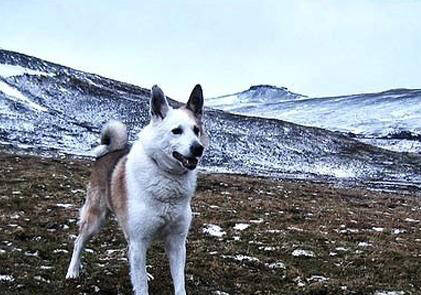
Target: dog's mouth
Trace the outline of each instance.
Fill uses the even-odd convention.
[[[198,161],[196,158],[192,157],[186,157],[176,151],[173,152],[173,157],[179,161],[184,167],[190,170],[191,170],[195,169],[198,163]]]

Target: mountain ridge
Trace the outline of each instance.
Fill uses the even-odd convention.
[[[276,88],[278,92],[266,96],[265,89],[273,89],[272,86],[253,86],[249,89],[235,94],[206,100],[206,106],[234,113],[266,118],[272,118],[289,121],[301,125],[318,127],[328,130],[346,133],[361,141],[391,150],[421,153],[421,143],[418,139],[421,134],[421,89],[396,88],[374,93],[368,93],[326,97],[310,97],[286,95],[278,90],[283,88]],[[261,90],[257,93],[251,91],[257,87]]]
[[[228,96],[237,95],[251,90],[255,90],[261,88],[273,89],[284,90],[297,95],[310,99],[321,99],[340,98],[365,95],[370,95],[387,94],[402,91],[413,92],[417,92],[421,91],[421,88],[392,88],[384,90],[371,92],[367,91],[368,92],[360,92],[348,94],[333,95],[319,96],[314,96],[297,93],[293,91],[289,90],[289,88],[283,86],[279,86],[268,84],[252,84],[249,88],[244,90],[231,93],[207,98],[209,100],[226,97]]]
[[[29,153],[46,156],[74,156],[89,157],[91,148],[97,144],[100,130],[109,119],[117,119],[124,122],[130,131],[129,137],[132,142],[139,131],[149,121],[149,90],[136,86],[43,61],[34,57],[20,55],[0,50],[0,80],[22,96],[18,97],[6,94],[0,87],[0,146],[10,151]],[[410,190],[421,186],[421,157],[413,155],[386,151],[357,141],[345,135],[313,127],[306,127],[280,120],[249,117],[206,108],[204,119],[211,138],[209,149],[201,164],[205,171],[306,179],[330,180],[334,182],[377,183],[376,186],[402,186]],[[2,70],[9,60],[14,60],[14,66],[40,71],[8,76]],[[44,75],[40,72],[45,68],[50,75]],[[175,106],[180,104],[171,99],[170,103]],[[35,109],[33,105],[39,105],[43,110]],[[13,70],[25,71],[18,67]]]

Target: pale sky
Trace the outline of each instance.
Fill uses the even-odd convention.
[[[206,98],[240,91],[256,84],[268,84],[287,87],[292,91],[311,96],[330,96],[344,94],[378,91],[394,88],[421,88],[421,1],[377,0],[353,1],[301,1],[259,0],[164,1],[48,0],[0,0],[0,48],[21,52],[78,69],[149,88],[154,84],[160,85],[168,96],[181,100],[186,99],[195,83],[202,84]]]

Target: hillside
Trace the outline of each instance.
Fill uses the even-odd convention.
[[[148,121],[149,90],[136,86],[68,68],[32,57],[0,49],[0,144],[2,148],[15,153],[42,155],[47,157],[76,156],[84,158],[89,157],[91,148],[97,144],[99,131],[104,124],[112,118],[124,121],[129,127],[131,140],[135,139],[136,134]],[[211,139],[209,150],[202,162],[202,170],[212,172],[241,173],[249,175],[262,175],[295,179],[309,179],[346,184],[361,184],[377,188],[402,189],[416,192],[421,185],[421,155],[391,152],[362,143],[346,135],[318,128],[307,127],[279,120],[243,116],[206,108],[205,117],[205,124]],[[173,99],[171,104],[177,104]]]
[[[419,294],[421,270],[420,198],[407,195],[376,192],[362,188],[344,189],[325,184],[302,181],[291,181],[233,175],[203,175],[199,177],[197,193],[192,203],[194,218],[187,245],[186,283],[189,294],[240,295],[263,294],[350,294]],[[127,250],[123,235],[114,219],[108,222],[103,231],[87,245],[82,261],[84,267],[80,280],[68,281],[64,280],[77,230],[76,217],[84,198],[90,162],[48,159],[36,157],[18,157],[0,153],[0,230],[2,237],[0,244],[0,285],[2,294],[131,294],[131,288],[128,271]],[[148,253],[148,272],[154,277],[150,282],[150,294],[173,294],[168,264],[161,243],[155,243]]]

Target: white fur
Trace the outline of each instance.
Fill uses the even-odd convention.
[[[170,268],[176,295],[186,295],[184,272],[186,256],[186,249],[185,244],[192,217],[190,203],[196,187],[197,172],[186,168],[173,156],[173,152],[177,152],[183,156],[191,158],[191,148],[195,142],[205,146],[207,142],[200,142],[201,137],[194,133],[194,128],[198,122],[191,112],[184,109],[171,109],[164,98],[160,100],[162,109],[157,105],[157,114],[153,114],[150,123],[139,133],[139,137],[128,154],[125,169],[125,182],[127,190],[127,211],[124,216],[117,216],[119,220],[123,219],[128,221],[122,226],[129,245],[129,255],[131,280],[136,294],[148,294],[148,288],[146,268],[146,251],[153,239],[158,238],[162,240],[170,262]],[[81,251],[91,235],[97,232],[106,216],[101,216],[95,224],[84,224],[76,242],[71,261],[66,278],[76,278],[79,273]],[[117,136],[121,137],[122,128],[113,123],[114,128],[104,129],[109,131],[118,130],[111,134],[111,145]],[[171,131],[177,127],[183,130],[182,134],[175,134]],[[88,198],[83,208],[89,209],[89,193]],[[156,95],[163,94],[160,88]],[[158,115],[164,113],[164,119]],[[112,146],[104,148],[110,150]]]
[[[190,204],[196,185],[196,170],[190,171],[185,168],[176,160],[172,156],[172,151],[176,150],[184,155],[189,155],[189,148],[193,141],[198,139],[192,130],[195,123],[184,111],[169,109],[165,120],[152,120],[150,124],[143,129],[139,135],[139,139],[134,145],[129,153],[126,168],[128,189],[128,229],[131,269],[131,278],[136,294],[148,294],[147,287],[146,264],[146,250],[153,239],[158,238],[163,239],[166,252],[170,261],[170,266],[174,284],[175,294],[185,294],[184,269],[186,254],[185,243],[192,217]],[[182,126],[184,135],[177,136],[172,134],[170,130]]]
[[[127,130],[125,125],[118,121],[112,120],[106,124],[103,129],[101,133],[101,144],[92,150],[91,153],[97,158],[102,156],[109,152],[110,152],[124,148],[127,142]],[[112,140],[108,145],[105,142],[106,137]]]

